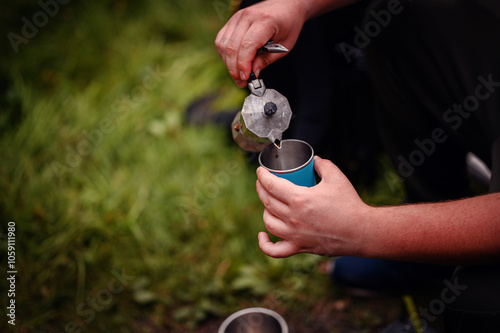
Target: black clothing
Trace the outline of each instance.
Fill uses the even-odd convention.
[[[500,192],[500,2],[495,0],[415,0],[411,1],[377,0],[372,3],[365,16],[365,28],[371,22],[370,30],[365,30],[366,38],[359,39],[366,44],[366,54],[377,102],[377,112],[383,141],[397,169],[412,202],[458,199],[470,194],[465,162],[465,153],[472,152],[482,159],[493,171],[489,192]],[[448,332],[500,332],[500,266],[467,267],[459,269],[452,280],[466,287],[453,301],[446,303],[445,322]],[[387,22],[389,16],[391,22],[377,31],[375,23]]]
[[[465,171],[465,152],[473,152],[491,168],[493,177],[489,192],[500,192],[500,17],[482,5],[488,1],[460,0],[400,1],[400,13],[392,15],[391,22],[374,37],[366,48],[367,59],[378,104],[378,117],[384,142],[413,201],[424,201],[460,198],[468,194],[468,182]],[[383,0],[373,2],[365,18],[367,22],[375,20],[370,12],[379,12],[387,9],[389,1]],[[500,8],[500,2],[487,2]],[[435,130],[441,135],[432,135]]]

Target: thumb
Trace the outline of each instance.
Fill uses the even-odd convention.
[[[314,163],[314,168],[316,172],[321,179],[322,182],[338,182],[342,178],[343,174],[341,170],[333,163],[327,159],[323,159],[318,156],[315,156]]]
[[[259,246],[263,253],[271,257],[276,258],[285,258],[293,255],[299,252],[297,250],[293,245],[287,241],[283,240],[273,243],[270,239],[268,234],[264,232],[260,232],[258,235]]]
[[[314,156],[314,169],[321,179],[328,178],[330,174],[331,175],[338,171],[338,168],[330,161],[326,159],[323,159],[318,156]]]

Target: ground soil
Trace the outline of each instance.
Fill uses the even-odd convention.
[[[408,319],[407,313],[403,305],[402,297],[398,296],[373,298],[360,298],[337,292],[327,294],[317,302],[313,309],[302,311],[298,309],[293,310],[282,308],[274,310],[282,315],[288,324],[290,333],[378,333],[390,324],[402,318]],[[428,288],[424,291],[415,292],[412,296],[417,310],[428,305],[439,291],[437,286]],[[218,328],[224,320],[219,318],[206,321],[193,332],[200,333],[217,332]],[[442,318],[438,317],[431,323],[427,323],[430,327],[440,332],[444,332]]]
[[[342,298],[332,299],[325,298],[320,300],[312,312],[302,313],[277,311],[283,316],[289,327],[290,333],[357,333],[361,332],[366,333],[372,333],[379,332],[386,325],[398,319],[401,312],[401,301],[397,298],[371,299],[358,299],[347,296]],[[218,328],[224,319],[213,319],[204,323],[194,332],[199,333],[217,332]]]
[[[336,290],[333,285],[326,286],[325,296],[320,297],[313,307],[302,309],[294,304],[293,309],[282,307],[271,309],[283,316],[289,327],[289,333],[378,333],[390,324],[402,318],[408,318],[401,296],[371,297],[356,297]],[[433,287],[429,286],[411,295],[417,309],[421,307],[426,307],[439,291],[439,284]],[[196,330],[178,330],[168,333],[203,333],[216,332],[225,318],[213,318],[201,323]],[[440,332],[444,331],[441,318],[437,318],[430,326]],[[259,305],[249,304],[243,308]],[[319,271],[324,271],[324,267],[319,267]],[[277,302],[266,302],[273,304]]]

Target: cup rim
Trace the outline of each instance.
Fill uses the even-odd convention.
[[[299,166],[291,169],[283,170],[278,170],[272,169],[263,165],[261,158],[263,152],[267,147],[259,153],[258,159],[259,163],[260,166],[273,173],[283,174],[287,173],[291,173],[299,170],[302,169],[308,165],[314,157],[314,151],[311,145],[309,144],[305,141],[297,139],[284,139],[286,140],[281,140],[281,144],[284,142],[288,142],[293,141],[302,143],[306,145],[310,148],[311,152],[311,156],[310,157],[306,162]]]
[[[270,316],[277,320],[283,332],[281,333],[288,333],[288,326],[286,322],[282,316],[276,312],[272,310],[266,308],[258,307],[253,307],[244,309],[238,311],[226,318],[219,328],[218,333],[225,333],[225,331],[231,322],[235,319],[243,315],[250,313],[262,313]]]

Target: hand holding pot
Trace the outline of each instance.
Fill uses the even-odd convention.
[[[306,18],[305,8],[301,1],[277,1],[267,0],[243,9],[234,14],[218,34],[215,42],[218,52],[224,61],[231,76],[238,86],[245,87],[252,71],[258,76],[261,70],[286,54],[283,53],[261,53],[257,55],[257,51],[270,40],[281,44],[290,50],[295,43]]]

